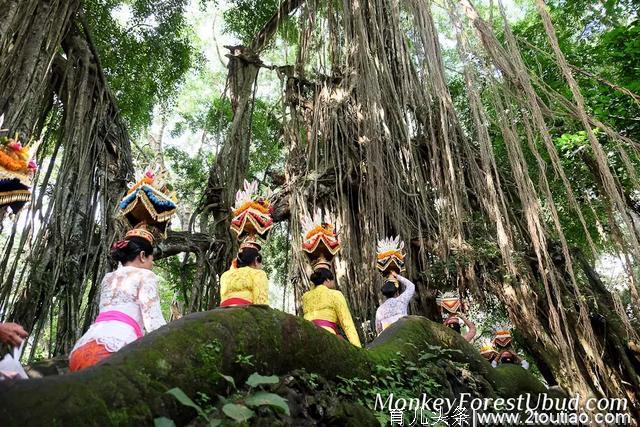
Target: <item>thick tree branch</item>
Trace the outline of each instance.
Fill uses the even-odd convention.
[[[251,44],[251,50],[257,54],[264,49],[275,33],[283,21],[296,9],[305,1],[302,0],[284,0],[281,4],[278,10],[254,38]]]
[[[203,233],[194,233],[182,232],[169,232],[167,238],[158,244],[154,256],[155,259],[160,259],[180,254],[185,252],[192,253],[199,252],[203,253],[213,249],[217,246],[224,244],[207,234]]]

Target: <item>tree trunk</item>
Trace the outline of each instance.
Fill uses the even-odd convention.
[[[80,0],[0,0],[0,114],[5,114],[4,124],[13,135],[17,131],[28,140],[32,134],[37,137],[41,126],[52,100],[52,94],[50,84],[51,64],[69,27],[70,23],[80,6]]]
[[[210,223],[217,238],[229,242],[222,265],[226,267],[230,263],[234,242],[229,229],[230,218],[229,213],[234,201],[235,192],[242,187],[243,180],[247,178],[248,168],[248,159],[251,140],[251,120],[253,108],[253,97],[257,76],[262,62],[251,51],[241,46],[229,47],[230,53],[226,55],[229,59],[228,67],[229,71],[228,87],[233,114],[233,119],[225,141],[216,157],[216,161],[210,172],[205,193],[205,210],[213,213]]]
[[[200,231],[212,234],[221,245],[215,254],[208,252],[200,257],[210,259],[205,266],[200,266],[204,273],[198,283],[201,288],[192,290],[189,305],[192,310],[212,308],[219,303],[219,290],[216,276],[228,269],[237,249],[236,240],[229,229],[230,222],[229,213],[233,204],[235,192],[242,187],[243,180],[247,178],[251,136],[251,124],[256,81],[262,62],[257,55],[266,48],[282,22],[297,8],[302,4],[304,0],[288,0],[281,3],[275,14],[255,36],[249,47],[239,46],[226,46],[230,53],[226,55],[229,59],[227,84],[233,112],[232,123],[222,146],[210,171],[202,202],[196,212],[200,219]]]
[[[503,48],[489,25],[484,23],[466,0],[463,6],[479,33],[486,52],[461,52],[461,58],[487,55],[492,61],[481,77],[492,76],[498,68],[508,83],[493,80],[486,91],[471,75],[466,81],[471,105],[475,100],[473,136],[467,136],[456,113],[444,71],[436,27],[428,7],[417,1],[408,1],[402,10],[393,1],[379,0],[332,10],[325,5],[307,3],[303,14],[298,64],[279,70],[286,78],[286,99],[292,116],[285,127],[289,152],[286,165],[293,246],[301,247],[300,217],[317,206],[334,215],[344,248],[335,261],[339,287],[346,296],[357,325],[369,320],[380,302],[378,289],[383,282],[375,268],[375,240],[399,233],[406,243],[417,241],[408,249],[407,276],[420,282],[418,314],[433,314],[433,289],[468,291],[478,302],[493,294],[505,307],[511,321],[543,364],[547,376],[575,393],[614,396],[624,395],[623,380],[635,385],[625,367],[600,357],[602,349],[589,316],[591,292],[578,287],[573,265],[545,168],[547,154],[554,172],[563,179],[572,211],[576,208],[575,197],[561,165],[542,112],[548,108],[536,94],[526,69],[520,67],[514,53]],[[314,68],[304,47],[326,42],[313,39],[315,25],[324,18],[323,24],[336,25],[334,39],[341,44],[328,47],[345,55],[331,64],[331,75],[304,75],[305,71]],[[474,264],[482,255],[482,240],[496,246],[500,255],[488,281],[475,275]],[[501,137],[507,149],[509,168],[497,168],[490,131],[481,132],[492,125],[483,102],[491,102],[497,125],[490,129]],[[305,256],[294,251],[292,273],[298,298],[308,285]],[[549,236],[557,236],[565,262],[559,267],[548,242]],[[408,41],[402,26],[406,13],[414,28]],[[530,169],[537,167],[539,183],[534,183]],[[540,134],[547,152],[538,153]],[[534,156],[525,157],[523,140]],[[535,255],[530,266],[526,258],[531,251]],[[542,214],[549,209],[551,220]],[[584,223],[580,210],[575,215]]]
[[[126,183],[133,175],[133,170],[128,136],[107,86],[87,31],[75,23],[63,41],[66,59],[59,55],[54,60],[54,71],[59,83],[55,89],[64,109],[60,135],[63,152],[60,169],[51,199],[48,219],[36,238],[30,258],[29,272],[19,298],[13,308],[11,317],[32,331],[37,340],[50,314],[58,317],[53,354],[66,354],[83,331],[92,322],[96,312],[96,293],[103,275],[109,269],[108,256],[110,245],[118,234],[115,225],[115,209],[126,188]],[[85,292],[89,292],[89,304],[84,313],[79,312]],[[89,283],[92,289],[85,289]]]
[[[543,287],[539,278],[537,286],[535,276],[541,276],[532,260],[534,277],[522,276],[518,283],[504,283],[492,288],[493,292],[506,307],[517,331],[518,342],[523,343],[526,351],[533,356],[542,374],[550,385],[560,385],[563,389],[578,393],[582,396],[609,397],[626,397],[631,404],[631,412],[640,417],[634,402],[638,402],[639,378],[640,371],[627,342],[632,338],[626,332],[632,329],[626,318],[621,318],[612,296],[582,253],[573,249],[572,254],[585,278],[582,291],[589,310],[589,320],[594,334],[593,338],[585,336],[586,331],[575,326],[579,324],[579,302],[575,300],[570,277],[565,273],[562,283],[562,295],[557,304],[564,306],[567,313],[566,321],[571,332],[568,337],[574,362],[570,364],[563,361],[559,343],[550,332],[548,316],[544,315],[550,311],[546,299],[538,297]],[[566,270],[560,249],[549,251],[555,254],[558,271]],[[598,363],[597,354],[601,361],[600,370],[593,369],[593,364]]]

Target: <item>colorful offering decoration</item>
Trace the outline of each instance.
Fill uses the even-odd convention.
[[[511,328],[506,325],[497,326],[494,334],[493,343],[495,347],[500,348],[506,348],[510,346],[512,342]]]
[[[13,138],[3,134],[8,131],[2,128],[4,119],[4,115],[0,115],[0,207],[9,207],[14,214],[23,208],[31,199],[31,187],[34,174],[38,167],[34,159],[30,158],[30,144],[22,145],[17,133]]]
[[[403,252],[404,246],[404,242],[400,240],[399,236],[394,237],[389,237],[379,240],[377,244],[377,269],[386,277],[393,271],[399,273],[405,270],[405,255]]]
[[[443,308],[447,312],[451,314],[456,314],[460,310],[462,305],[460,299],[456,293],[452,292],[446,292],[440,296],[436,299],[437,304]]]
[[[316,209],[312,217],[308,216],[303,217],[301,222],[303,235],[302,249],[307,255],[314,269],[322,267],[326,268],[330,268],[330,263],[341,247],[340,241],[336,231],[334,225],[327,220],[323,221],[322,214],[320,209]]]
[[[122,200],[119,205],[121,213],[128,222],[131,227],[135,227],[142,223],[158,229],[162,235],[166,235],[167,227],[171,218],[175,213],[177,208],[176,204],[177,200],[174,192],[172,193],[162,177],[166,174],[164,171],[157,173],[149,169],[145,173],[135,184],[131,184],[126,196]]]
[[[497,355],[497,351],[495,349],[491,341],[487,339],[484,339],[480,348],[480,353],[485,359],[489,360],[493,360],[493,358]]]
[[[239,240],[253,246],[261,247],[259,240],[266,240],[269,231],[274,225],[271,215],[274,210],[267,197],[258,194],[258,183],[254,181],[250,183],[244,180],[244,190],[240,190],[236,193],[235,204],[232,210],[233,215],[230,228],[236,233]]]

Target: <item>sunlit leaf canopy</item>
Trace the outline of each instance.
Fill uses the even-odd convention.
[[[164,103],[171,102],[180,83],[182,83],[188,70],[200,63],[201,55],[193,46],[193,31],[185,17],[186,0],[151,1],[145,0],[137,1],[89,0],[84,3],[86,18],[93,30],[96,47],[100,53],[100,59],[111,88],[118,101],[118,105],[127,121],[130,132],[137,133],[151,124],[154,106]]]

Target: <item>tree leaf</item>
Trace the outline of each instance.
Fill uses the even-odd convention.
[[[154,419],[154,427],[176,427],[174,421],[168,418],[164,417],[159,417]]]
[[[260,391],[248,397],[244,402],[249,406],[255,407],[260,406],[270,406],[275,408],[279,410],[287,415],[290,415],[289,407],[286,400],[280,396],[276,394],[267,392]]]
[[[221,419],[214,418],[209,420],[209,427],[216,427],[220,425],[221,425],[222,421]]]
[[[222,407],[223,413],[237,422],[243,422],[248,420],[253,417],[255,413],[244,405],[231,403],[227,403]]]
[[[236,386],[234,378],[230,376],[221,374],[221,377],[225,379],[228,382],[233,385],[234,388],[236,388]]]
[[[201,407],[194,402],[179,388],[173,388],[165,392],[175,397],[182,405],[194,408],[202,417],[206,418],[206,414],[204,412]]]
[[[247,380],[246,384],[251,387],[256,387],[260,385],[267,384],[277,384],[279,381],[279,377],[274,375],[270,376],[263,376],[254,372]]]

